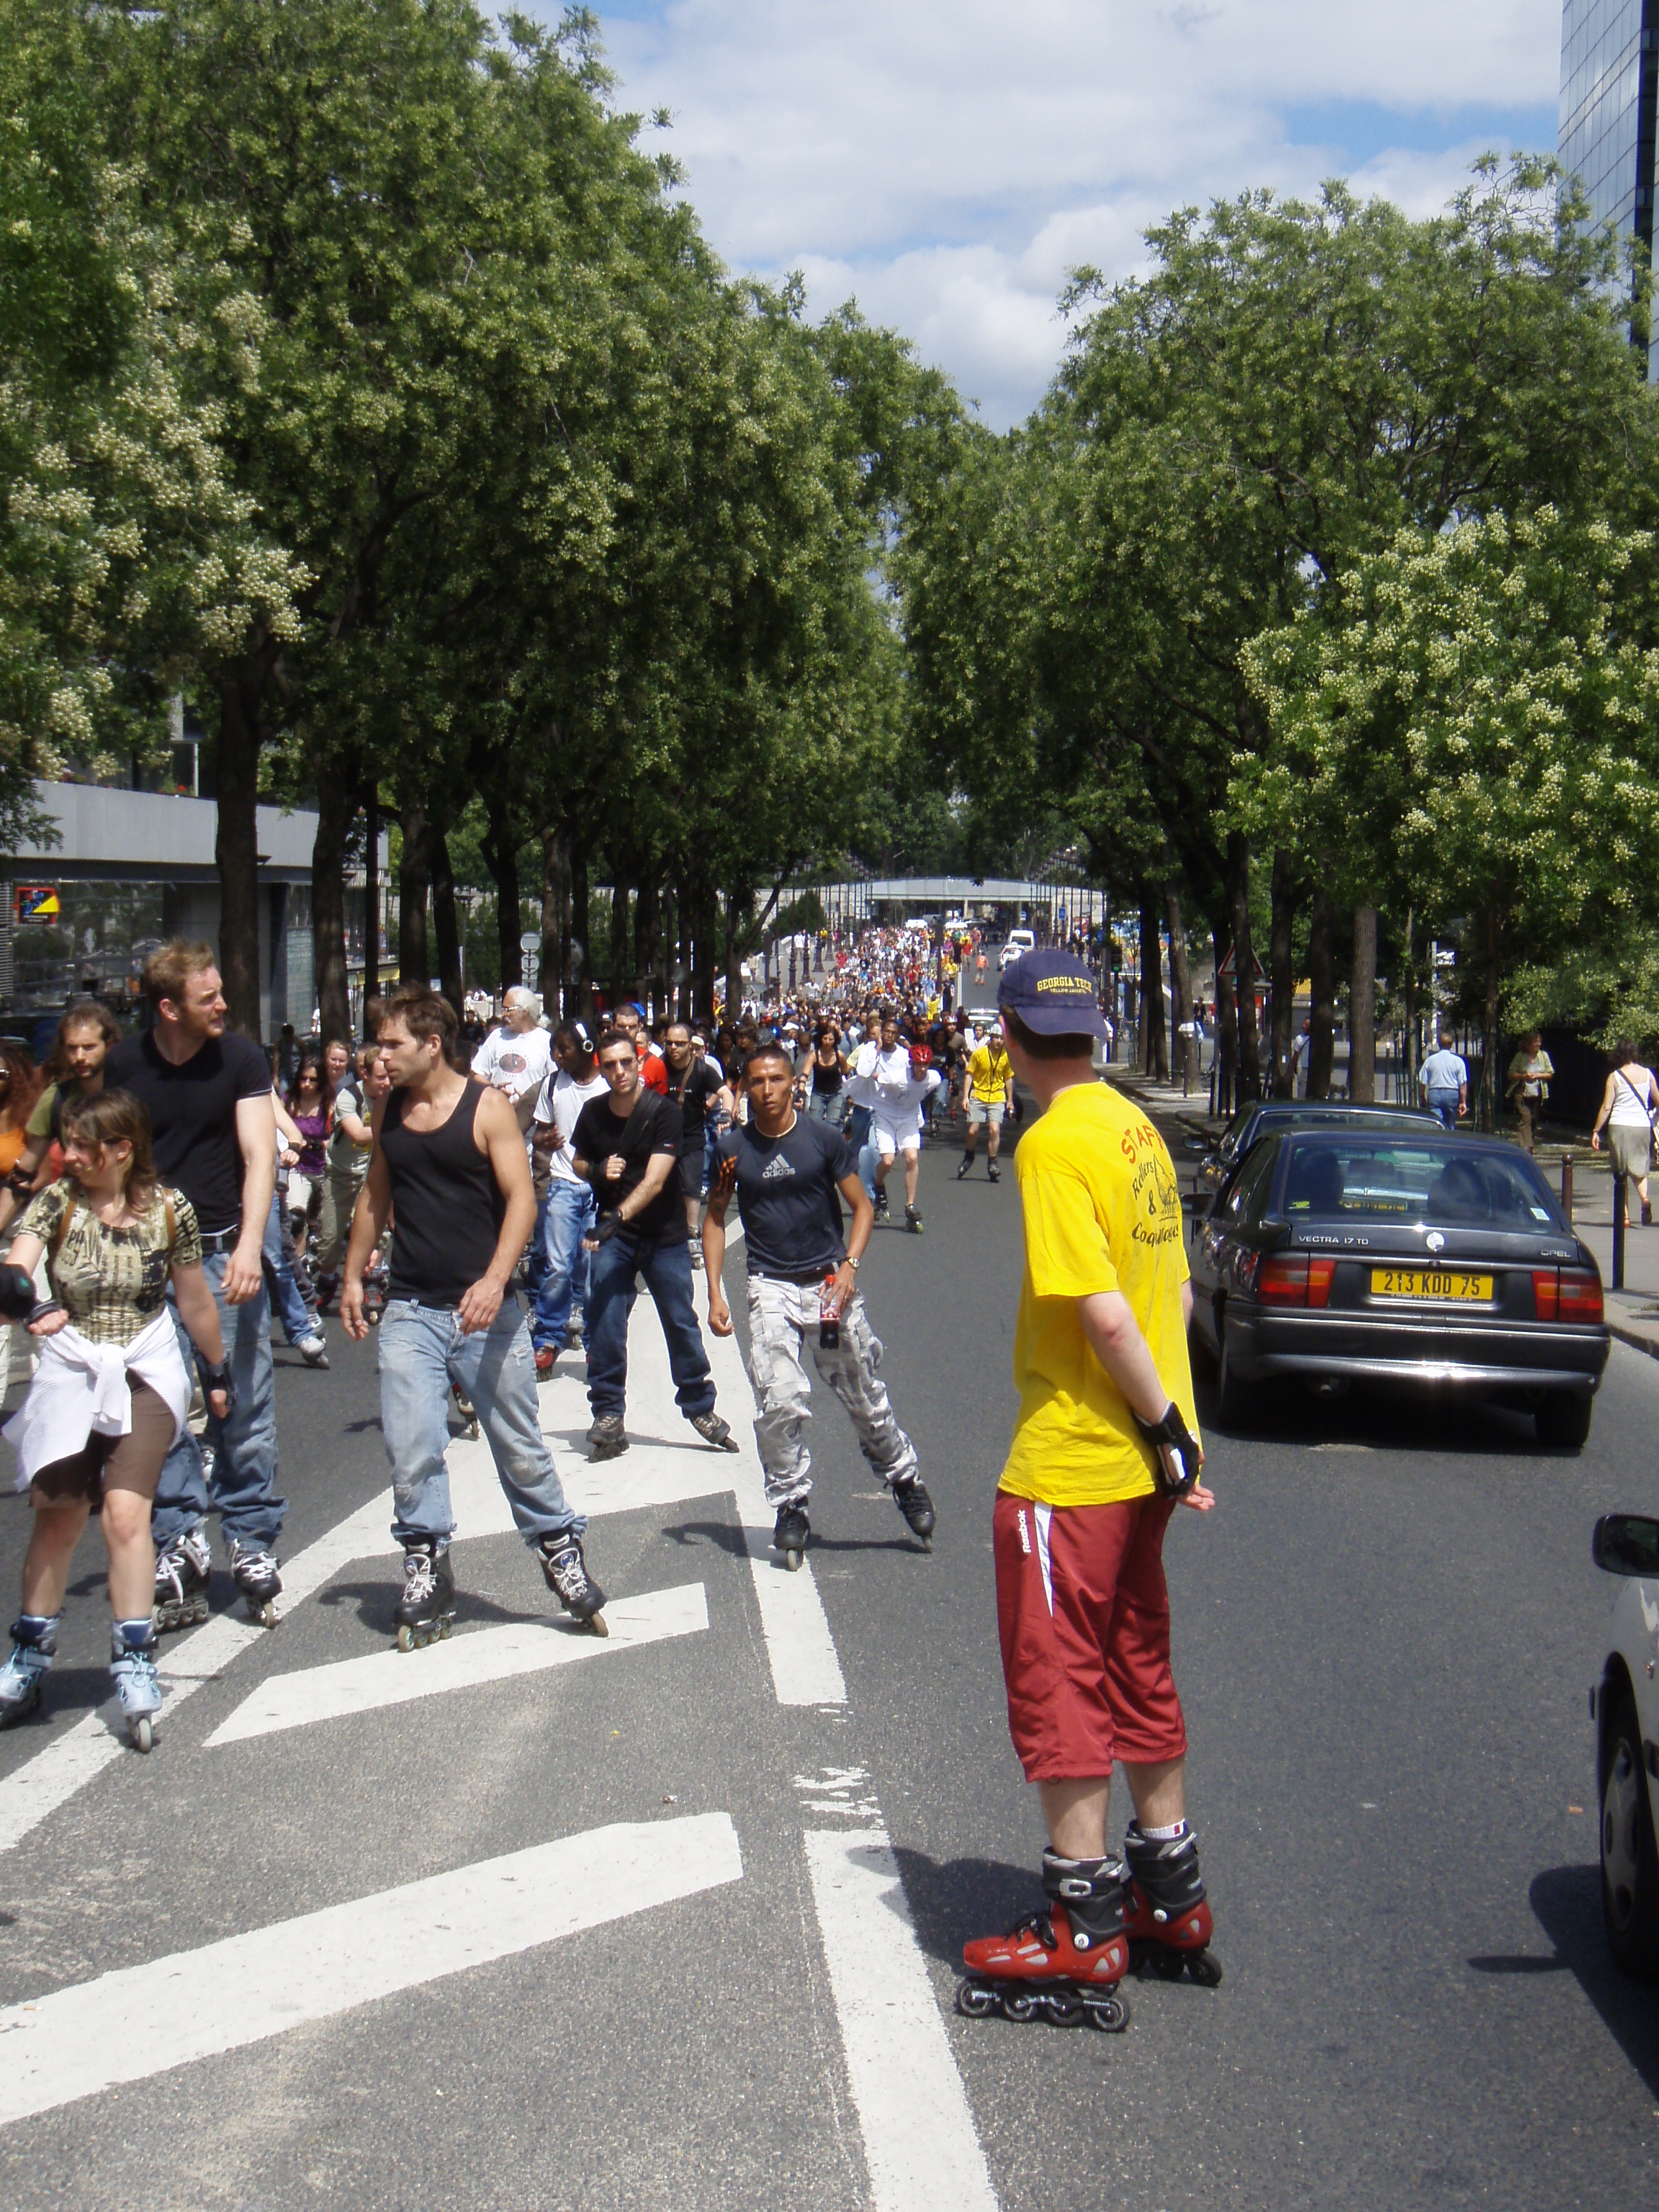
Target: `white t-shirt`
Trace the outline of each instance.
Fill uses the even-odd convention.
[[[1629,1127],[1650,1127],[1650,1119],[1648,1105],[1651,1073],[1645,1066],[1624,1067],[1615,1072],[1613,1103],[1609,1117],[1611,1125]]]
[[[550,1040],[548,1032],[538,1028],[521,1034],[503,1026],[492,1032],[477,1051],[471,1063],[472,1073],[515,1102],[545,1082],[551,1065]]]
[[[855,1074],[872,1085],[874,1109],[890,1118],[903,1118],[910,1102],[908,1097],[911,1079],[909,1048],[902,1041],[885,1052],[875,1042],[867,1043],[860,1049],[855,1064]]]
[[[579,1082],[562,1071],[553,1071],[544,1083],[533,1115],[537,1123],[553,1126],[559,1137],[558,1147],[549,1155],[552,1178],[576,1184],[580,1180],[574,1174],[571,1139],[583,1106],[592,1099],[609,1094],[610,1086],[605,1077],[597,1072],[586,1083]]]

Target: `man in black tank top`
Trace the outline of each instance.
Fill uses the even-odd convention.
[[[586,1573],[580,1540],[586,1522],[568,1505],[542,1433],[529,1329],[510,1279],[535,1220],[536,1205],[522,1135],[506,1096],[471,1080],[451,1065],[457,1020],[447,1000],[427,990],[408,986],[387,1000],[378,1030],[383,1065],[394,1087],[374,1114],[374,1151],[353,1219],[339,1310],[349,1335],[366,1338],[362,1273],[395,1207],[396,1237],[379,1343],[383,1431],[394,1474],[394,1534],[405,1550],[405,1592],[398,1609],[399,1648],[409,1649],[447,1633],[455,1612],[448,1545],[454,1532],[446,1457],[451,1384],[471,1401],[518,1528],[538,1553],[547,1583],[577,1621],[605,1635],[604,1594]]]

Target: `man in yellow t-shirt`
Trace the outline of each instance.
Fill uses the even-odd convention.
[[[957,1173],[958,1182],[967,1176],[974,1163],[977,1127],[988,1126],[988,1179],[994,1184],[1000,1182],[999,1154],[1004,1113],[1012,1111],[1014,1097],[1014,1079],[1000,1024],[989,1030],[986,1038],[968,1058],[963,1082],[967,1116],[964,1156]]]
[[[1009,1934],[967,1944],[963,2008],[971,2013],[1038,2002],[1054,2018],[1076,2019],[1079,2003],[1107,2027],[1121,2027],[1127,2013],[1112,1993],[1136,1948],[1156,1948],[1200,1981],[1220,1978],[1207,1948],[1212,1923],[1184,1801],[1185,1727],[1170,1669],[1169,1603],[1160,1553],[1175,1504],[1207,1511],[1185,1340],[1191,1301],[1176,1174],[1163,1140],[1139,1107],[1095,1078],[1091,1044],[1105,1033],[1088,970],[1066,953],[1036,952],[1005,971],[999,998],[1011,1070],[1034,1096],[1042,1117],[1024,1133],[1015,1158],[1024,1209],[1025,1264],[1013,1358],[1020,1407],[993,1518],[999,1621],[1012,1735],[1028,1779],[1038,1787],[1050,1841],[1042,1870],[1048,1905]],[[1136,1812],[1126,1839],[1127,1868],[1107,1846],[1114,1761],[1123,1762]]]

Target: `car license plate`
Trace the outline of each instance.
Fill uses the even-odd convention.
[[[1492,1300],[1494,1279],[1489,1274],[1472,1273],[1459,1270],[1434,1270],[1374,1267],[1370,1274],[1371,1296],[1447,1302]]]

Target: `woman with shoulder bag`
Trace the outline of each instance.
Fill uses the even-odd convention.
[[[1614,1172],[1636,1183],[1644,1225],[1650,1225],[1653,1218],[1649,1188],[1649,1170],[1654,1140],[1654,1111],[1659,1109],[1659,1086],[1651,1070],[1639,1061],[1634,1042],[1626,1038],[1617,1044],[1614,1066],[1609,1077],[1590,1140],[1592,1150],[1599,1151],[1601,1129],[1607,1128],[1609,1151]],[[1630,1226],[1627,1196],[1624,1225]]]
[[[65,1106],[60,1122],[66,1175],[35,1196],[23,1213],[7,1255],[9,1265],[31,1273],[44,1255],[51,1294],[28,1317],[29,1332],[41,1341],[40,1364],[24,1404],[3,1431],[18,1452],[19,1487],[28,1486],[35,1520],[22,1571],[22,1610],[12,1627],[12,1652],[0,1669],[0,1724],[19,1718],[38,1705],[54,1654],[72,1556],[92,1509],[98,1509],[109,1553],[112,1678],[134,1744],[148,1752],[161,1693],[155,1664],[153,1501],[164,1458],[183,1429],[192,1392],[165,1297],[171,1281],[180,1316],[203,1362],[208,1405],[219,1420],[228,1417],[232,1396],[217,1310],[203,1270],[199,1227],[187,1200],[160,1186],[151,1167],[149,1115],[140,1100],[118,1088]]]

